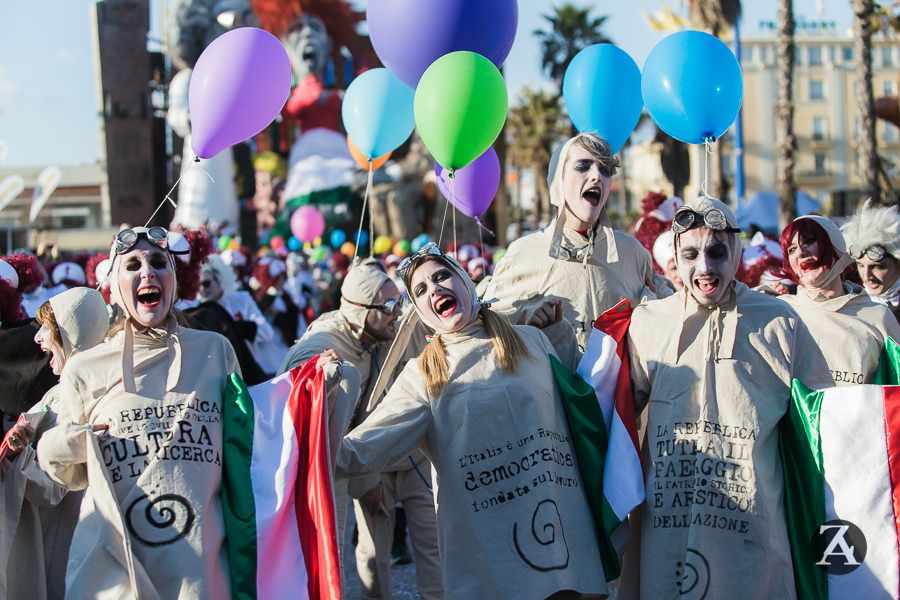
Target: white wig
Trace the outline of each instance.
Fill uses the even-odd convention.
[[[843,225],[841,229],[847,244],[850,253],[857,256],[871,246],[882,246],[885,251],[896,259],[900,260],[900,212],[895,206],[881,207],[872,204],[871,200],[867,200],[863,207]]]
[[[201,266],[201,275],[207,273],[213,276],[217,281],[222,289],[223,295],[228,295],[238,290],[236,277],[231,267],[224,262],[219,254],[211,254],[208,258],[206,263]]]

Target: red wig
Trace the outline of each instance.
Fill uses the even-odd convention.
[[[100,263],[109,258],[107,254],[101,253],[90,257],[85,266],[87,287],[97,288],[98,282],[96,275],[96,268]]]
[[[181,256],[176,256],[175,265],[176,277],[179,293],[179,298],[186,300],[195,300],[200,287],[200,267],[214,251],[214,245],[208,233],[202,229],[190,229],[181,231],[190,246],[189,261],[181,260]]]
[[[780,243],[783,253],[782,269],[779,275],[786,278],[795,283],[799,283],[798,277],[791,267],[789,261],[788,248],[796,235],[800,240],[809,243],[815,242],[818,246],[818,255],[814,257],[814,267],[824,266],[831,267],[841,255],[834,246],[826,230],[813,219],[805,218],[793,221],[781,233]]]
[[[662,233],[670,228],[671,223],[660,220],[650,214],[660,206],[668,197],[661,193],[650,191],[641,201],[642,214],[636,221],[633,227],[633,236],[649,251],[652,257],[653,251],[653,247],[656,240]],[[663,274],[663,270],[657,265],[655,261],[652,261],[653,268],[658,273]]]
[[[251,5],[260,22],[262,28],[279,37],[286,33],[290,25],[304,14],[316,16],[322,20],[328,34],[332,39],[336,49],[345,46],[352,49],[356,44],[356,26],[361,20],[361,16],[355,12],[346,0],[251,0]]]
[[[8,281],[0,279],[0,322],[4,328],[12,327],[27,319],[28,315],[21,306],[23,291],[32,289],[40,284],[44,278],[44,274],[39,265],[36,257],[30,254],[19,253],[9,255],[3,258],[16,272],[19,280],[18,287],[13,287]]]

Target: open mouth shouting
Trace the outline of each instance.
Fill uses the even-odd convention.
[[[599,207],[603,196],[603,189],[599,186],[593,186],[584,190],[582,194],[583,199],[594,208]]]
[[[432,307],[437,315],[442,318],[446,318],[453,314],[458,304],[457,298],[450,294],[442,294],[435,299],[432,303]]]
[[[153,285],[149,286],[144,286],[138,289],[136,296],[139,305],[146,308],[153,308],[159,305],[162,298],[162,294],[161,290],[158,286]]]
[[[718,277],[710,276],[703,276],[694,279],[694,288],[703,295],[710,296],[714,295],[719,288],[720,280]]]

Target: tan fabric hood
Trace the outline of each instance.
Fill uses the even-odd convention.
[[[371,305],[379,290],[385,282],[391,281],[390,277],[383,271],[362,265],[357,265],[348,272],[341,287],[341,295],[340,312],[352,326],[360,331],[364,328],[367,314],[369,309],[352,303]]]
[[[109,320],[106,304],[101,294],[95,289],[83,287],[75,287],[52,297],[49,301],[58,325],[66,358],[69,358],[76,353],[99,344],[106,336]]]

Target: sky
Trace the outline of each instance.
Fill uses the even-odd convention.
[[[99,141],[91,28],[92,0],[0,0],[0,168],[59,166],[95,163],[99,155]],[[640,10],[654,14],[667,4],[677,12],[686,12],[686,3],[679,0],[594,0],[519,0],[517,35],[504,69],[512,103],[516,104],[517,92],[527,83],[533,87],[548,86],[549,82],[541,72],[539,40],[531,33],[536,29],[548,29],[548,22],[542,17],[567,1],[579,7],[593,6],[592,17],[607,16],[603,30],[607,37],[631,55],[640,67],[653,47],[666,34],[653,32]],[[794,0],[795,19],[817,20],[818,8],[822,8],[824,21],[835,21],[841,34],[853,23],[849,0]],[[777,11],[777,0],[745,0],[741,26],[742,36],[760,35],[760,21],[774,21]],[[365,7],[365,0],[352,0],[353,5]],[[150,0],[154,9],[162,0]]]

